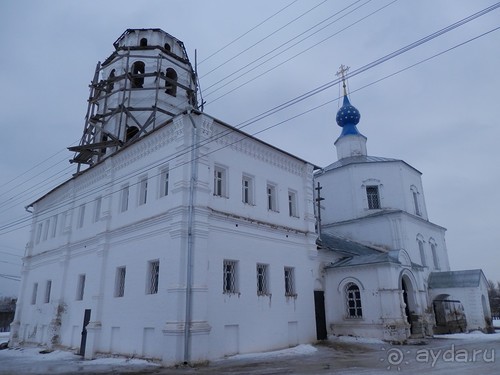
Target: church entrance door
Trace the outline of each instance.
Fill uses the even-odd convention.
[[[324,295],[324,291],[314,291],[315,311],[316,324],[317,340],[323,340],[327,339],[326,317],[325,308]]]

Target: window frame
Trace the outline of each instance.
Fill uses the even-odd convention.
[[[147,203],[148,193],[148,178],[146,174],[145,176],[141,176],[139,179],[138,188],[139,186],[138,193],[138,205],[141,206],[146,204]]]
[[[425,250],[424,243],[423,239],[417,238],[417,243],[419,250],[421,260],[423,268],[424,267],[428,267],[426,253],[425,255]]]
[[[159,198],[163,197],[168,196],[169,190],[169,180],[170,176],[169,173],[169,168],[170,167],[166,166],[160,170],[159,179]]]
[[[379,185],[368,185],[365,187],[367,200],[368,208],[368,209],[372,210],[373,209],[380,209],[381,207],[380,190]]]
[[[360,287],[354,282],[349,282],[344,286],[345,293],[346,315],[346,319],[362,319],[363,317],[361,291]]]
[[[78,277],[77,285],[76,298],[77,301],[82,301],[84,297],[85,286],[86,278],[86,274],[79,274]]]
[[[288,192],[288,204],[289,216],[299,218],[298,209],[297,192],[289,189]]]
[[[228,173],[227,168],[220,165],[214,165],[213,182],[213,195],[219,197],[228,198],[228,189],[227,185],[228,181]]]
[[[432,238],[429,242],[433,259],[434,269],[439,270],[441,269],[437,249],[437,245],[436,243]]]
[[[126,272],[126,266],[120,266],[116,268],[115,277],[115,282],[114,297],[115,297],[119,298],[124,297],[125,288]]]
[[[277,188],[277,185],[273,183],[268,182],[266,186],[266,195],[267,207],[268,211],[277,212],[279,212],[278,209]]]
[[[147,283],[146,286],[146,294],[150,295],[154,294],[158,294],[159,286],[159,269],[160,263],[159,259],[154,259],[156,260],[152,260],[148,261]]]
[[[122,213],[128,211],[129,207],[130,191],[130,187],[128,183],[123,185],[122,186],[120,196],[120,213]]]
[[[270,291],[269,282],[269,264],[257,263],[256,266],[257,295],[260,296],[267,296],[271,295]]]
[[[52,284],[52,280],[48,280],[47,279],[46,284],[44,299],[44,303],[48,303],[50,302],[51,290]]]
[[[296,297],[297,295],[296,291],[295,278],[295,268],[293,267],[285,266],[284,268],[285,296],[288,297]]]
[[[254,178],[251,176],[244,174],[242,176],[242,203],[250,205],[254,205]]]
[[[223,259],[223,294],[239,294],[238,283],[238,260]]]

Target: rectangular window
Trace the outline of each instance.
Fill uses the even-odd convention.
[[[246,204],[250,204],[250,205],[254,204],[253,195],[253,180],[251,177],[243,175],[242,180],[242,202]]]
[[[84,293],[85,287],[85,283],[86,275],[84,274],[80,274],[78,278],[77,291],[76,296],[76,300],[83,300]]]
[[[295,284],[294,269],[295,268],[289,267],[284,267],[284,271],[285,289],[285,296],[296,296]]]
[[[379,209],[380,207],[379,190],[378,186],[367,186],[366,189],[368,204],[368,208],[371,209]]]
[[[160,177],[160,182],[159,197],[163,197],[168,195],[169,181],[169,168],[165,168],[161,170]]]
[[[227,197],[226,190],[227,177],[226,174],[227,174],[225,169],[221,167],[215,165],[214,170],[214,196]]]
[[[275,186],[271,184],[267,184],[267,202],[268,210],[275,211],[277,211],[277,203],[276,190],[276,186]]]
[[[292,217],[298,217],[297,208],[297,198],[296,193],[292,191],[288,191],[288,196],[289,216]]]
[[[97,197],[95,201],[94,221],[94,222],[98,222],[100,219],[101,215],[102,197]]]
[[[34,283],[33,285],[32,296],[31,303],[32,305],[36,304],[37,295],[38,289],[38,283]]]
[[[120,199],[120,212],[125,212],[128,210],[129,200],[129,185],[127,184],[122,187]]]
[[[148,262],[148,271],[147,288],[146,293],[149,294],[157,294],[158,292],[159,278],[159,260],[156,260]]]
[[[126,267],[122,266],[124,267],[118,267],[116,270],[115,287],[115,291],[114,296],[117,297],[122,297],[124,296],[125,282],[126,271]]]
[[[50,302],[51,288],[51,280],[47,280],[46,285],[45,294],[44,303],[48,303]]]
[[[84,223],[85,213],[85,204],[82,204],[79,208],[78,218],[77,223],[77,228],[82,228]]]
[[[267,264],[257,264],[257,269],[256,267],[257,275],[257,295],[261,296],[264,295],[268,295],[270,294],[268,284],[269,275],[268,274],[268,268],[269,268]]]
[[[237,282],[237,261],[231,260],[223,260],[223,293],[228,294],[238,293]]]
[[[51,237],[51,238],[55,238],[55,237],[57,233],[58,215],[54,215],[51,221],[52,222]]]
[[[140,179],[139,186],[139,205],[143,205],[146,204],[147,200],[148,186],[148,182],[147,177],[143,177]]]

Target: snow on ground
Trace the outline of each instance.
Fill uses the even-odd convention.
[[[354,336],[330,336],[329,335],[328,340],[334,342],[352,343],[369,344],[388,344],[384,341],[379,339]]]
[[[10,332],[0,332],[0,344],[4,343],[9,341]]]
[[[435,335],[432,337],[443,339],[457,339],[476,340],[481,341],[500,340],[500,332],[490,334],[486,334],[480,331],[471,331],[473,332],[465,333],[445,334]]]
[[[219,361],[223,361],[229,359],[233,360],[237,360],[260,359],[265,359],[282,357],[289,356],[305,355],[314,353],[318,350],[315,347],[309,344],[302,344],[291,348],[280,350],[268,352],[264,352],[243,354],[238,354]]]

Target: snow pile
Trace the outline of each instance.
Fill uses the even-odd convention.
[[[448,334],[436,335],[432,336],[435,338],[448,339],[462,339],[482,341],[499,340],[500,338],[500,333],[498,332],[490,334],[486,334],[480,331],[473,331],[469,333],[462,333]]]
[[[10,332],[0,332],[0,344],[4,343],[9,341]]]
[[[247,360],[248,359],[252,359],[275,358],[289,356],[305,355],[314,353],[318,350],[310,344],[302,344],[297,346],[287,349],[280,350],[268,352],[254,353],[244,354],[240,354],[229,357],[228,359],[236,359],[238,360],[243,359]]]
[[[329,341],[335,342],[350,343],[371,344],[388,344],[382,340],[374,338],[363,337],[355,336],[329,336]]]

